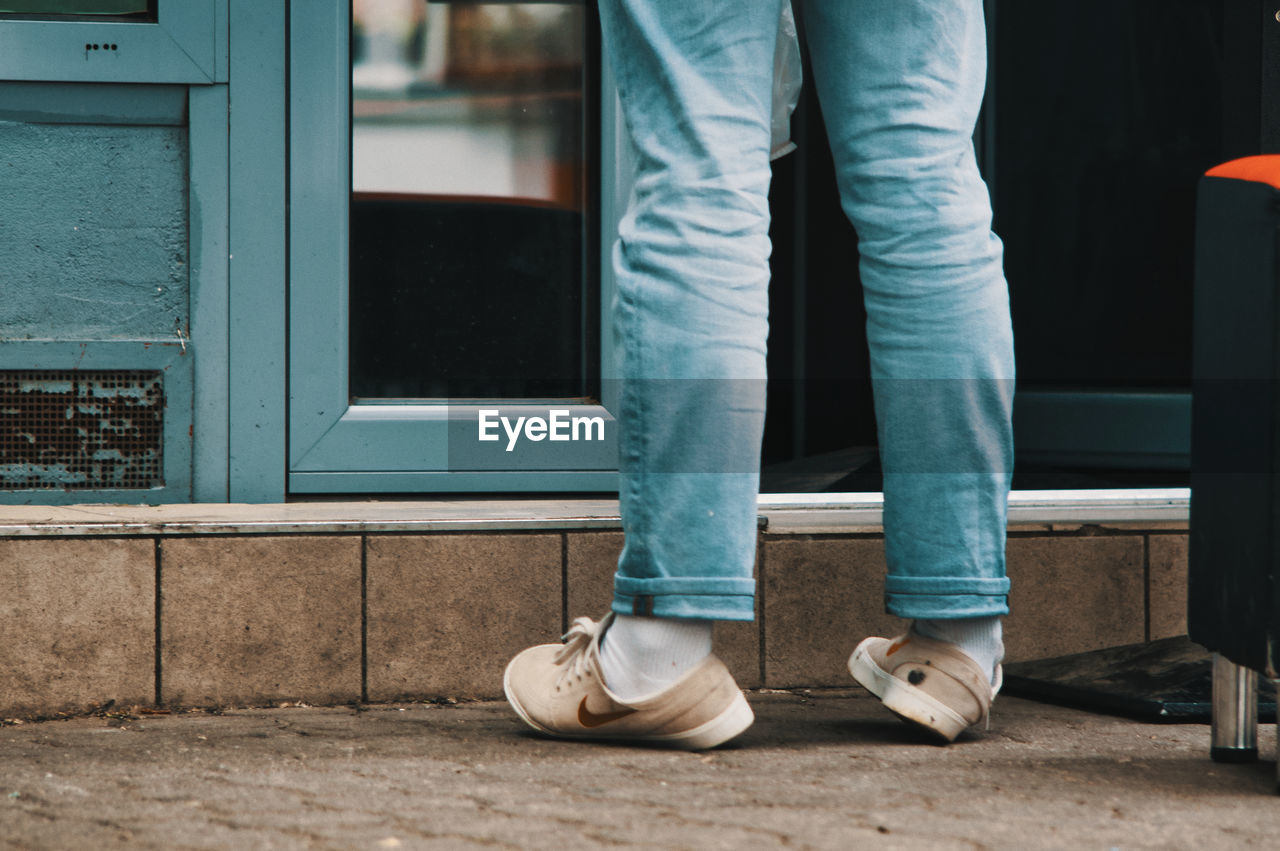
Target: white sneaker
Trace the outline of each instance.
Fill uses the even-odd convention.
[[[956,646],[910,632],[894,639],[871,637],[860,643],[849,660],[849,669],[855,680],[881,699],[885,706],[905,720],[924,728],[951,742],[966,728],[988,720],[990,706],[1002,683],[1002,668],[996,665],[995,684],[976,662]]]
[[[698,749],[712,748],[740,734],[754,722],[753,712],[731,674],[720,660],[711,654],[663,691],[639,700],[623,701],[608,689],[602,677],[599,659],[600,639],[614,617],[611,612],[598,624],[585,617],[576,620],[561,644],[538,645],[521,652],[508,664],[504,677],[504,691],[513,709],[530,727],[556,737],[656,742],[679,748]]]

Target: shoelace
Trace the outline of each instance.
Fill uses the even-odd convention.
[[[569,630],[562,636],[563,646],[557,653],[553,660],[556,665],[568,664],[565,670],[557,680],[557,687],[569,676],[579,679],[588,671],[588,649],[599,634],[604,624],[592,621],[589,617],[582,616],[575,619]]]

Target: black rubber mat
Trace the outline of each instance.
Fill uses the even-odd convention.
[[[1212,654],[1183,636],[1050,659],[1006,665],[1003,693],[1103,713],[1124,715],[1144,720],[1183,723],[1207,723],[1211,720]],[[1275,722],[1276,694],[1273,683],[1259,676],[1259,722]]]

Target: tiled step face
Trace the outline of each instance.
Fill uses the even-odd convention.
[[[1186,634],[1187,630],[1189,535],[1174,533],[1148,536],[1148,581],[1149,641]]]
[[[367,586],[367,679],[369,700],[448,696],[498,696],[506,661],[529,645],[556,641],[561,633],[563,538],[557,534],[444,534],[429,536],[368,536],[366,544]]]
[[[1007,572],[1011,580],[1010,613],[1005,624],[1007,656],[1010,662],[1053,657],[1145,640],[1144,536],[1118,534],[1095,536],[1011,536],[1006,547]]]
[[[120,704],[147,704],[155,700],[156,642],[155,590],[156,570],[155,542],[149,539],[46,538],[42,539],[0,539],[0,718],[78,710],[114,699]]]
[[[321,536],[299,535],[160,539],[160,693],[162,702],[180,705],[222,705],[259,702],[300,701],[316,704],[358,700],[361,695],[361,542],[358,536]]]
[[[905,630],[905,622],[885,613],[883,601],[884,556],[882,539],[878,537],[847,538],[826,536],[818,538],[767,538],[764,545],[765,681],[769,687],[846,686],[852,683],[845,664],[856,643],[870,634],[895,635]]]
[[[90,531],[0,537],[0,719],[80,710],[105,703],[217,706],[300,701],[317,704],[409,698],[498,697],[505,661],[527,645],[556,641],[567,622],[580,614],[598,618],[607,611],[622,534],[598,505],[556,527],[552,517],[503,529],[499,521],[471,532],[451,521],[437,530],[419,516],[403,533],[388,519],[364,526],[351,518],[324,527],[283,521],[239,529],[220,513],[214,535],[189,526],[138,525],[130,536]],[[1187,538],[1185,524],[1160,521],[1091,526],[1045,524],[1012,526],[1007,550],[1012,589],[1006,639],[1009,660],[1039,658],[1185,633]],[[822,533],[762,531],[757,556],[757,621],[718,625],[715,646],[744,687],[845,686],[847,653],[867,633],[893,633],[904,625],[883,612],[884,544],[876,526],[861,525],[845,533],[824,525]],[[449,506],[455,520],[467,519],[458,506]]]

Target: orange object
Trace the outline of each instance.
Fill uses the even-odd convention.
[[[1206,177],[1216,177],[1264,183],[1276,188],[1280,189],[1280,155],[1259,155],[1237,159],[1218,165],[1206,172]]]

